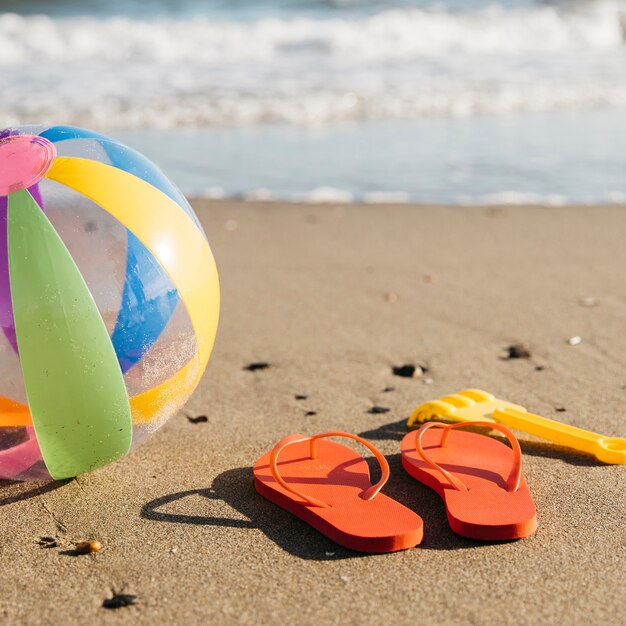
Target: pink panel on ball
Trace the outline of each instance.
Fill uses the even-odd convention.
[[[0,139],[0,195],[4,196],[14,192],[26,189],[40,181],[49,169],[56,155],[56,150],[53,144],[44,138],[38,136],[16,135]]]

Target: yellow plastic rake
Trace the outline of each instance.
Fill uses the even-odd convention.
[[[477,389],[468,389],[424,404],[416,408],[407,422],[408,427],[412,427],[416,424],[438,417],[457,422],[484,421],[496,422],[571,448],[594,455],[600,461],[610,464],[626,464],[626,438],[605,436],[530,413],[524,407],[497,398],[487,392]]]

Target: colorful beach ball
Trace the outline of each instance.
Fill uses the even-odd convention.
[[[105,136],[79,128],[63,126],[44,127],[32,126],[0,130],[0,411],[0,478],[21,480],[72,477],[119,459],[181,409],[201,378],[209,358],[216,331],[219,307],[218,276],[209,244],[194,212],[179,191],[154,164],[137,152]]]

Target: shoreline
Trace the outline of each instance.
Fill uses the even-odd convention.
[[[565,209],[571,208],[585,210],[608,209],[626,210],[626,202],[548,204],[544,202],[530,203],[504,203],[498,202],[481,204],[477,203],[446,203],[403,201],[378,201],[374,202],[350,200],[299,201],[275,199],[254,199],[236,196],[219,198],[196,196],[191,195],[186,198],[195,210],[205,210],[216,207],[226,208],[230,207],[251,206],[293,208],[317,207],[321,209],[340,207],[368,207],[384,209],[388,208],[439,209],[460,209],[494,211],[499,212],[537,209],[542,210]]]

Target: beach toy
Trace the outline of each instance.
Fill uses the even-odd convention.
[[[372,553],[386,553],[413,547],[421,542],[423,534],[423,519],[403,505],[380,492],[389,477],[389,467],[385,458],[374,446],[355,435],[342,432],[328,432],[313,436],[295,434],[282,439],[272,450],[257,461],[253,469],[256,490],[264,497],[295,515],[338,544],[353,550]],[[360,442],[372,452],[383,470],[379,483],[371,485],[368,462],[349,447],[323,439],[329,437],[344,437]]]
[[[599,460],[608,464],[626,464],[626,438],[605,436],[530,413],[523,407],[494,397],[492,394],[478,389],[468,389],[455,394],[445,396],[437,400],[426,403],[416,408],[406,424],[411,428],[417,422],[422,422],[438,417],[460,422],[473,421],[479,419],[492,424],[497,422],[573,449],[594,455]]]
[[[519,443],[511,431],[503,425],[480,422],[470,422],[463,424],[446,424],[431,422],[422,426],[419,430],[408,433],[401,442],[402,463],[405,470],[413,477],[437,492],[444,500],[450,528],[459,535],[479,540],[510,540],[528,536],[536,530],[536,509],[522,473],[522,459]],[[502,442],[484,435],[457,430],[470,425],[477,426],[488,425],[505,434],[511,444],[512,449]]]
[[[154,164],[137,152],[96,132],[68,126],[31,126],[0,130],[0,399],[0,479],[65,479],[120,459],[180,409],[201,379],[211,351],[218,319],[219,289],[215,264],[207,239],[194,213],[179,191]]]

